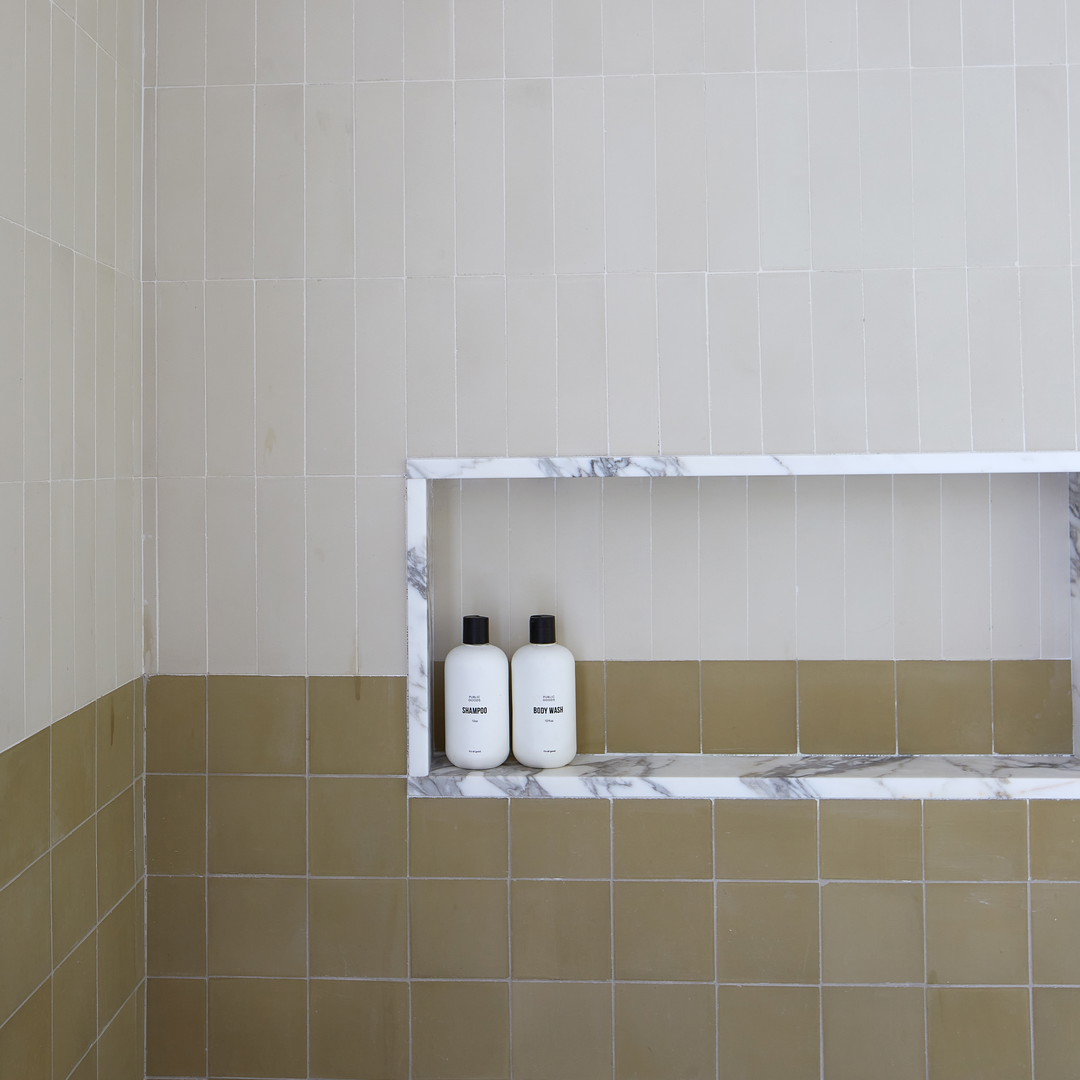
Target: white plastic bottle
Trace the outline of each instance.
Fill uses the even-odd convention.
[[[575,661],[571,651],[555,642],[555,615],[532,615],[530,619],[530,643],[516,650],[511,663],[513,715],[513,753],[520,764],[533,768],[554,768],[568,764],[577,753]]]
[[[508,660],[501,649],[489,643],[489,621],[486,616],[468,615],[463,618],[463,643],[447,653],[444,672],[446,754],[451,763],[462,768],[481,770],[496,767],[506,760],[510,747],[508,673]]]

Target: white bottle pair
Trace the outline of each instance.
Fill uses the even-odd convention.
[[[447,654],[445,670],[446,753],[450,761],[461,768],[486,769],[502,764],[509,752],[510,732],[506,658],[504,652],[489,643],[488,618],[474,615],[463,618],[463,643]],[[511,666],[513,693],[513,752],[520,764],[533,768],[555,768],[569,763],[576,753],[576,691],[573,655],[555,641],[554,615],[535,615],[530,618],[530,643],[515,651]]]

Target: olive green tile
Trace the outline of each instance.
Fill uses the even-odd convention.
[[[452,877],[506,877],[508,861],[508,804],[503,799],[412,799],[409,804],[409,870],[413,876]]]
[[[146,815],[148,870],[152,873],[185,874],[205,873],[207,824],[206,801],[206,778],[201,776],[168,776],[152,775],[147,778],[146,795]]]
[[[1031,1035],[1028,991],[1024,988],[988,988],[932,987],[927,990],[928,1041],[929,1076],[934,1080],[1031,1080]]]
[[[520,979],[604,980],[611,978],[611,885],[606,881],[546,881],[524,880],[511,883],[511,917],[513,978]]]
[[[212,676],[208,680],[207,768],[212,773],[258,773],[262,774],[301,773],[305,771],[306,734],[306,680],[300,677],[238,676]]]
[[[501,982],[461,982],[419,981],[412,984],[412,1047],[414,1080],[506,1080],[510,1069],[508,984]]]
[[[1032,972],[1034,982],[1046,984],[1080,984],[1080,883],[1032,883],[1031,888]]]
[[[352,1077],[375,1076],[388,1080],[408,1080],[409,1025],[408,986],[402,982],[348,981],[318,980],[311,983],[310,1018],[310,1057],[311,1075],[322,1077]]]
[[[992,662],[993,680],[994,752],[1003,754],[1072,753],[1072,731],[1071,664],[1070,660],[996,660]]]
[[[320,876],[404,876],[406,869],[406,789],[404,780],[392,778],[354,778],[314,777],[309,783],[310,873]]]
[[[365,676],[313,677],[308,680],[310,736],[310,772],[315,773],[352,774],[401,774],[405,773],[406,709],[406,679],[399,677]]]
[[[1036,879],[1080,881],[1080,802],[1069,800],[1037,800],[1029,803],[1031,875]]]
[[[134,782],[134,739],[136,686],[141,690],[141,679],[135,683],[130,683],[96,700],[97,747],[97,807],[104,806]]]
[[[901,753],[928,754],[989,754],[993,749],[992,727],[991,674],[990,661],[931,661],[910,660],[897,662],[897,685],[899,748]]]
[[[797,1080],[818,1080],[820,1075],[819,992],[816,987],[790,987],[720,986],[718,990],[718,1032],[720,1077]]]
[[[645,800],[616,800],[613,805],[613,865],[615,878],[676,879],[713,878],[712,804],[707,800]]]
[[[52,926],[54,963],[68,955],[72,948],[88,934],[97,921],[97,860],[96,819],[90,819],[59,842],[52,850]]]
[[[601,661],[577,661],[575,669],[578,746],[578,753],[604,753],[606,748],[606,703],[605,664]]]
[[[407,973],[407,950],[406,921],[408,908],[406,882],[402,879],[316,879],[309,880],[311,975],[316,976],[383,978],[403,978]]]
[[[628,984],[616,984],[614,1003],[615,1047],[615,1080],[655,1080],[660,1077],[677,1077],[681,1080],[712,1080],[716,1075],[716,1033],[717,1013],[713,986]]]
[[[96,976],[98,953],[96,936],[91,935],[57,968],[53,976],[53,1015],[54,1019],[52,1043],[55,1075],[67,1077],[96,1039],[98,1028],[98,1006]]]
[[[98,991],[99,1023],[103,1025],[111,1020],[144,976],[146,943],[143,890],[141,886],[137,886],[100,922],[98,930],[99,951],[98,958]]]
[[[516,878],[608,878],[611,874],[611,804],[606,800],[574,799],[513,799],[510,803],[512,875]]]
[[[0,940],[3,944],[3,977],[0,981],[0,1021],[5,1020],[50,973],[50,859],[46,854],[0,891]]]
[[[803,754],[890,754],[896,749],[894,665],[892,661],[806,661],[797,664],[799,747]]]
[[[841,883],[824,885],[821,892],[822,914],[822,977],[826,983],[907,983],[923,981],[923,889],[921,885],[894,883]]]
[[[826,986],[822,993],[822,1017],[824,1074],[831,1080],[866,1080],[867,1062],[873,1062],[873,1080],[926,1080],[924,994],[922,987],[848,987]]]
[[[564,1080],[591,1080],[612,1075],[612,991],[607,985],[591,983],[549,982],[514,982],[511,987],[513,1075],[517,1080],[547,1080],[553,1076]]]
[[[129,788],[101,810],[97,814],[98,910],[103,913],[112,908],[135,882],[135,809],[133,788]]]
[[[1028,982],[1028,919],[1027,886],[1020,884],[957,884],[933,883],[926,886],[926,931],[927,981],[931,983],[974,984],[1022,984]]]
[[[98,1076],[110,1080],[144,1080],[144,1029],[140,1019],[140,999],[137,993],[129,998],[107,1028],[102,1032],[97,1045]]]
[[[152,876],[147,879],[147,956],[148,974],[152,976],[206,976],[206,879],[202,877],[174,877]]]
[[[1075,1021],[1080,1012],[1080,988],[1054,988],[1038,987],[1033,990],[1034,1052],[1035,1077],[1039,1080],[1075,1080],[1077,1063],[1080,1059],[1080,1026]]]
[[[20,1080],[52,1080],[52,1056],[51,1043],[52,1021],[52,987],[50,981],[39,988],[0,1029],[0,1076],[16,1078]]]
[[[712,884],[703,882],[616,881],[614,885],[614,970],[616,979],[671,981],[711,981],[714,976],[714,913]]]
[[[153,979],[147,979],[147,1076],[206,1076],[207,1012],[207,981],[199,979]]]
[[[632,752],[700,753],[700,668],[696,661],[609,661],[606,665],[607,741],[609,752]]]
[[[3,841],[0,845],[0,888],[24,870],[47,850],[51,842],[50,769],[51,744],[50,731],[46,729],[0,753],[0,820],[3,824]]]
[[[917,802],[835,800],[822,802],[820,808],[821,874],[825,879],[877,879],[922,880],[922,828],[921,805]]]
[[[306,783],[303,777],[279,776],[211,776],[208,780],[208,804],[209,808],[208,847],[209,869],[211,873],[238,874],[304,874],[307,869],[307,822]],[[356,827],[356,820],[350,820],[349,828]],[[151,778],[151,783],[159,782],[157,778]],[[345,828],[344,819],[338,825]]]
[[[96,708],[93,703],[54,724],[51,729],[52,781],[52,838],[54,842],[64,836],[78,826],[96,810],[96,741],[97,737]]]
[[[924,802],[926,876],[928,880],[1026,880],[1028,873],[1027,803],[1016,801],[943,801]]]
[[[208,1027],[208,1061],[210,1074],[216,1077],[272,1077],[290,1080],[307,1076],[308,983],[302,979],[261,979],[223,978],[209,980]]]
[[[208,918],[208,962],[210,975],[282,977],[300,977],[307,975],[307,883],[303,878],[213,877],[208,880],[207,902]]]
[[[701,664],[702,726],[703,753],[743,753],[772,754],[795,753],[798,747],[796,665],[794,661],[706,661]]]
[[[157,675],[148,679],[146,710],[146,734],[147,770],[151,772],[203,772],[206,768],[206,706],[207,680],[205,676],[177,676]]]
[[[820,976],[819,953],[820,925],[818,887],[816,883],[731,882],[716,884],[717,935],[717,979],[722,982],[755,983],[818,983]]]
[[[716,800],[714,806],[715,830],[715,871],[717,879],[818,879],[818,803],[814,800]]]
[[[409,929],[413,975],[419,978],[506,978],[509,972],[508,940],[507,885],[505,881],[475,880],[415,879],[409,883],[410,903]]]

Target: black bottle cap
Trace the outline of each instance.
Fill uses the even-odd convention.
[[[464,644],[475,645],[489,644],[489,620],[487,616],[475,615],[465,615],[463,619],[462,639]]]
[[[530,615],[530,644],[548,644],[555,643],[555,616],[550,614]]]

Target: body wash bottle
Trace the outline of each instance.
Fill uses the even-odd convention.
[[[486,616],[468,615],[463,618],[463,643],[447,653],[444,672],[446,755],[453,765],[468,769],[488,769],[502,764],[508,756],[510,739],[509,722],[508,663],[504,651],[489,643],[489,621]]]
[[[568,764],[577,753],[575,662],[570,651],[555,642],[555,615],[532,615],[530,619],[530,643],[519,648],[514,654],[511,665],[513,713],[513,752],[519,763],[531,768],[553,768]]]

